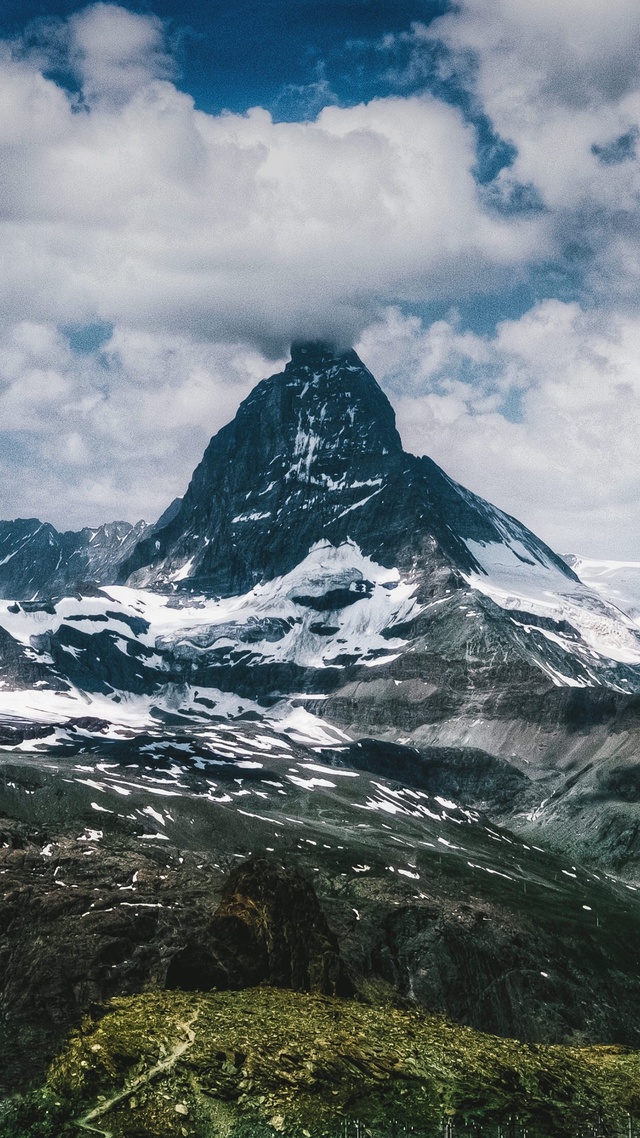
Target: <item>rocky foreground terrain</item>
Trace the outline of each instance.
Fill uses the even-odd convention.
[[[4,1134],[23,1134],[35,1112],[41,1120],[39,1133],[67,1135],[84,1131],[118,1136],[228,1135],[232,1138],[266,1138],[275,1134],[417,1134],[434,1137],[456,1125],[459,1132],[530,1134],[539,1138],[589,1132],[624,1133],[640,1094],[640,1070],[637,1055],[621,1048],[529,1046],[472,1031],[417,1011],[267,988],[234,993],[153,993],[115,1000],[100,1022],[87,1021],[52,1067],[45,1089],[4,1113]]]
[[[244,992],[246,1010],[264,987],[315,993],[345,1002],[344,1015],[365,1015],[361,1005],[375,1010],[368,1021],[416,1008],[535,1046],[598,1044],[638,1046],[640,908],[634,887],[534,847],[477,812],[348,765],[350,752],[272,734],[261,723],[226,724],[197,743],[166,727],[157,734],[103,742],[103,754],[17,752],[5,757],[0,797],[0,964],[4,978],[0,1071],[7,1104],[7,1134],[74,1133],[70,1120],[130,1086],[161,1059],[145,1034],[85,1085],[83,1060],[63,1049],[85,1016],[81,1039],[98,1028],[113,999],[116,1029],[128,1038],[128,1016],[186,1022],[171,992]],[[182,1066],[151,1079],[143,1100],[127,1092],[126,1113],[109,1115],[102,1130],[122,1135],[180,1133],[184,1118],[159,1121],[179,1075],[180,1103],[186,1101]],[[261,1111],[254,1088],[202,1093],[239,1106],[238,1127]],[[289,1075],[269,1098],[270,1117],[292,1117],[281,1097],[288,1079],[303,1079],[308,1052],[296,1052],[301,1071]],[[210,1115],[188,1097],[188,1133],[217,1134]],[[262,1026],[267,1049],[282,1007],[282,1032],[289,1033],[290,1004],[273,1002]],[[329,1105],[323,1106],[310,1133],[333,1133],[331,1075],[322,1083]],[[444,1090],[419,1114],[423,1121],[440,1112]],[[514,1110],[521,1099],[506,1091],[495,1110]],[[169,1051],[186,1039],[177,1027],[163,1046]],[[224,1006],[231,1030],[236,1005],[230,993]],[[139,993],[157,993],[159,1004],[137,1003]],[[444,1032],[443,1020],[426,1021],[425,1031]],[[139,1102],[146,1131],[128,1102]]]
[[[406,1125],[430,1136],[450,1125],[523,1135],[631,1134],[640,1103],[635,1047],[640,1048],[640,627],[629,568],[607,590],[610,569],[560,557],[521,524],[455,483],[429,460],[404,453],[387,399],[355,353],[298,344],[284,372],[262,382],[210,445],[186,492],[153,527],[113,525],[65,536],[35,521],[0,524],[0,941],[0,1134],[30,1138],[89,1132],[115,1136],[172,1135],[398,1135]]]

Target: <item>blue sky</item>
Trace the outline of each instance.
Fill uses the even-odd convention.
[[[291,338],[324,336],[356,347],[390,395],[407,448],[429,454],[453,476],[523,520],[560,551],[640,560],[640,471],[635,446],[640,428],[640,162],[640,17],[635,0],[458,0],[455,6],[424,0],[347,0],[332,2],[97,4],[6,1],[0,13],[0,247],[6,271],[0,285],[0,516],[42,515],[61,527],[94,524],[115,516],[154,518],[184,486],[210,435],[228,419],[253,383],[285,359]]]
[[[387,93],[391,85],[382,78],[382,67],[374,67],[375,45],[386,36],[405,32],[415,20],[428,22],[446,8],[444,0],[324,0],[271,0],[267,5],[251,0],[204,3],[190,0],[180,3],[169,1],[154,4],[128,4],[129,10],[142,14],[153,13],[162,18],[175,42],[180,84],[193,95],[199,108],[214,113],[225,109],[242,112],[254,104],[270,108],[278,118],[297,118],[302,108],[303,94],[295,91],[317,83],[319,73],[327,78],[336,97],[346,103]],[[87,6],[83,3],[69,2],[6,0],[0,14],[0,30],[6,35],[20,35],[30,23],[47,18],[65,18]]]

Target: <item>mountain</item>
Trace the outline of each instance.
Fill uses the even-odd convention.
[[[27,601],[64,595],[89,581],[98,584],[114,580],[120,563],[128,557],[137,543],[150,528],[143,520],[134,525],[121,521],[112,522],[96,528],[59,532],[51,525],[34,518],[0,522],[0,597]]]
[[[335,352],[323,344],[300,344],[283,372],[262,381],[210,443],[187,491],[143,537],[118,558],[120,585],[107,581],[112,545],[105,539],[105,560],[93,562],[94,595],[0,604],[0,716],[50,722],[86,715],[142,728],[155,720],[196,724],[230,714],[263,717],[275,706],[300,706],[320,724],[336,725],[351,740],[374,738],[393,748],[391,758],[422,788],[426,764],[441,771],[436,789],[457,786],[458,799],[472,806],[490,805],[495,819],[539,838],[542,832],[575,857],[597,856],[615,872],[640,873],[640,827],[634,822],[640,718],[640,630],[634,618],[579,579],[574,570],[522,524],[453,481],[429,459],[404,453],[389,401],[354,351]],[[496,769],[525,777],[523,794],[495,798]],[[353,760],[379,770],[380,755],[355,751]],[[5,563],[18,575],[18,548]],[[101,544],[90,530],[83,549]],[[66,580],[74,556],[59,564]],[[33,537],[49,549],[46,530]]]
[[[245,592],[256,584],[289,573],[319,540],[338,546],[349,539],[380,564],[406,571],[422,560],[441,570],[482,571],[473,548],[494,544],[510,546],[516,560],[553,567],[568,582],[577,583],[577,577],[562,560],[522,525],[456,484],[430,460],[404,453],[389,400],[353,350],[337,354],[323,344],[295,344],[285,371],[261,382],[241,405],[236,416],[211,441],[174,518],[137,546],[121,567],[120,580],[139,587],[170,587],[228,595]]]
[[[317,657],[326,663],[350,656],[353,663],[367,653],[344,635],[342,611],[359,596],[374,595],[377,575],[391,572],[414,587],[412,641],[443,623],[433,604],[446,603],[446,638],[438,632],[437,642],[463,640],[476,646],[466,653],[467,666],[481,672],[496,656],[542,668],[555,684],[584,687],[602,684],[628,692],[640,690],[640,630],[631,619],[582,583],[567,563],[516,520],[454,482],[429,459],[404,453],[390,402],[354,351],[335,353],[322,344],[295,345],[285,371],[261,382],[241,405],[234,420],[212,439],[185,495],[167,524],[142,539],[120,567],[120,579],[133,587],[228,597],[255,594],[260,615],[266,612],[268,583],[278,580],[280,593],[291,584],[304,591],[305,567],[315,581],[307,609],[333,614],[331,619],[304,621],[305,650],[295,655],[290,642],[301,638],[297,629],[287,636],[286,660],[309,659],[308,631],[315,628]],[[300,619],[274,603],[266,620]],[[469,639],[467,603],[472,604],[478,625]],[[370,630],[384,636],[400,620],[396,612],[391,623]],[[332,642],[330,627],[342,633]]]
[[[35,521],[0,525],[0,930],[0,1098],[38,1082],[73,1027],[113,997],[128,997],[144,1032],[144,991],[179,1001],[214,985],[236,987],[290,975],[326,977],[321,992],[347,990],[391,1016],[413,1004],[467,1025],[535,1043],[596,1041],[637,1046],[640,1002],[636,952],[640,927],[640,634],[628,573],[609,589],[592,563],[562,559],[518,521],[456,483],[429,459],[404,453],[387,397],[354,352],[300,343],[284,371],[261,382],[229,423],[212,439],[185,495],[173,502],[153,528],[120,524],[65,535]],[[220,905],[232,922],[263,928],[264,940],[243,936],[240,953],[228,952],[233,936],[219,927]],[[229,1076],[242,1062],[220,1050],[220,1070]],[[42,1118],[28,1097],[24,1107],[37,1132]],[[245,876],[266,859],[274,859],[247,887]],[[265,940],[274,958],[260,971]],[[243,1101],[256,1092],[243,1080]]]

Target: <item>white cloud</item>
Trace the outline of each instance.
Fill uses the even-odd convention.
[[[96,3],[73,15],[68,24],[70,62],[81,82],[85,98],[90,101],[105,100],[121,104],[136,91],[154,79],[170,77],[174,70],[173,61],[164,48],[164,31],[162,21],[154,15],[138,15],[118,6],[102,3]]]
[[[85,104],[43,76],[32,56],[0,59],[0,237],[6,269],[0,282],[0,311],[9,325],[26,319],[55,324],[101,319],[149,330],[168,329],[213,338],[249,338],[283,346],[294,336],[336,334],[350,340],[383,303],[457,294],[460,288],[488,288],[526,258],[542,251],[540,222],[496,218],[485,210],[474,179],[475,135],[458,110],[429,96],[380,99],[353,108],[325,107],[314,122],[274,124],[266,110],[255,109],[246,115],[211,115],[195,110],[191,98],[157,75],[166,70],[159,21],[101,3],[71,18],[68,28],[71,60],[82,76]]]
[[[640,275],[639,174],[634,142],[640,131],[640,32],[636,0],[535,0],[462,0],[450,14],[410,33],[417,53],[439,36],[497,130],[518,149],[512,168],[501,173],[496,187],[507,195],[514,183],[533,185],[546,209],[532,216],[499,215],[475,181],[477,138],[460,110],[428,94],[383,98],[355,107],[324,106],[314,121],[276,123],[259,107],[245,114],[203,114],[174,84],[160,20],[99,3],[42,32],[37,53],[25,45],[0,45],[0,431],[0,516],[39,515],[61,525],[96,524],[113,516],[154,518],[183,489],[211,434],[229,419],[253,383],[276,368],[268,361],[297,337],[362,338],[362,355],[393,395],[407,445],[430,454],[454,476],[517,515],[560,550],[637,556],[639,482],[637,470],[639,321],[633,312]],[[427,327],[400,311],[404,302],[459,301],[521,280],[535,263],[550,262],[567,243],[590,249],[589,284],[600,291],[602,313],[549,299],[485,338],[444,320]],[[98,321],[115,326],[109,342],[95,352],[74,353],[60,328]],[[74,74],[82,89],[74,94],[47,78],[47,53]],[[312,94],[324,98],[320,79]]]
[[[0,412],[3,446],[0,515],[38,514],[61,525],[94,524],[114,515],[153,518],[182,490],[210,435],[226,421],[253,382],[274,369],[257,351],[237,344],[258,344],[276,356],[295,337],[331,336],[349,342],[388,302],[457,294],[461,288],[489,287],[525,259],[541,241],[537,223],[501,220],[486,212],[474,181],[475,135],[459,111],[429,96],[381,99],[354,108],[325,107],[313,122],[275,124],[259,107],[246,114],[205,115],[167,79],[170,68],[161,21],[110,4],[94,4],[64,22],[40,27],[38,47],[6,44],[0,50]],[[60,329],[94,322],[114,325],[113,336],[100,352],[75,354]],[[69,68],[81,83],[81,92],[67,91],[45,75],[48,49],[60,73]]]
[[[202,343],[184,335],[152,335],[120,326],[96,352],[79,354],[70,349],[68,340],[52,326],[24,322],[7,331],[0,339],[0,517],[40,516],[64,529],[99,523],[117,517],[133,521],[142,516],[154,521],[175,496],[183,493],[210,437],[234,415],[238,403],[258,380],[278,365],[242,345]]]
[[[454,63],[502,138],[512,143],[518,152],[511,168],[500,173],[497,186],[508,195],[514,183],[534,186],[542,203],[547,207],[558,251],[567,246],[590,253],[589,288],[610,296],[613,289],[623,298],[637,288],[640,233],[637,208],[640,191],[640,165],[635,154],[640,127],[640,24],[636,0],[561,0],[537,0],[533,3],[515,3],[511,0],[460,0],[455,9],[426,28],[417,24],[413,32],[417,51],[438,41],[447,45]]]
[[[533,3],[515,3],[511,0],[460,0],[453,11],[433,23],[428,34],[442,39],[456,51],[473,52],[479,62],[478,87],[484,102],[502,115],[520,117],[528,105],[531,114],[539,110],[541,97],[548,102],[579,107],[617,101],[637,85],[640,74],[640,26],[636,0],[566,0],[560,4],[553,0],[537,0]]]
[[[384,320],[366,330],[357,349],[392,396],[405,446],[417,454],[427,453],[457,480],[521,519],[560,552],[582,551],[595,556],[637,557],[640,526],[640,470],[637,441],[640,435],[640,319],[585,312],[577,305],[548,299],[518,319],[501,323],[492,337],[480,337],[463,332],[444,320],[428,327],[391,309]]]

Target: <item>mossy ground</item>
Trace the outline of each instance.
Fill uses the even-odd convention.
[[[623,1132],[629,1111],[640,1113],[640,1054],[616,1047],[573,1048],[526,1044],[480,1033],[423,1013],[273,989],[260,988],[231,993],[194,994],[157,992],[114,1000],[99,1021],[87,1019],[51,1067],[44,1088],[5,1107],[0,1122],[2,1137],[39,1138],[94,1132],[121,1138],[172,1138],[177,1135],[198,1138],[251,1138],[279,1134],[305,1138],[339,1134],[345,1119],[358,1119],[372,1134],[389,1135],[406,1125],[426,1135],[439,1133],[443,1116],[488,1128],[515,1116],[533,1137]]]

